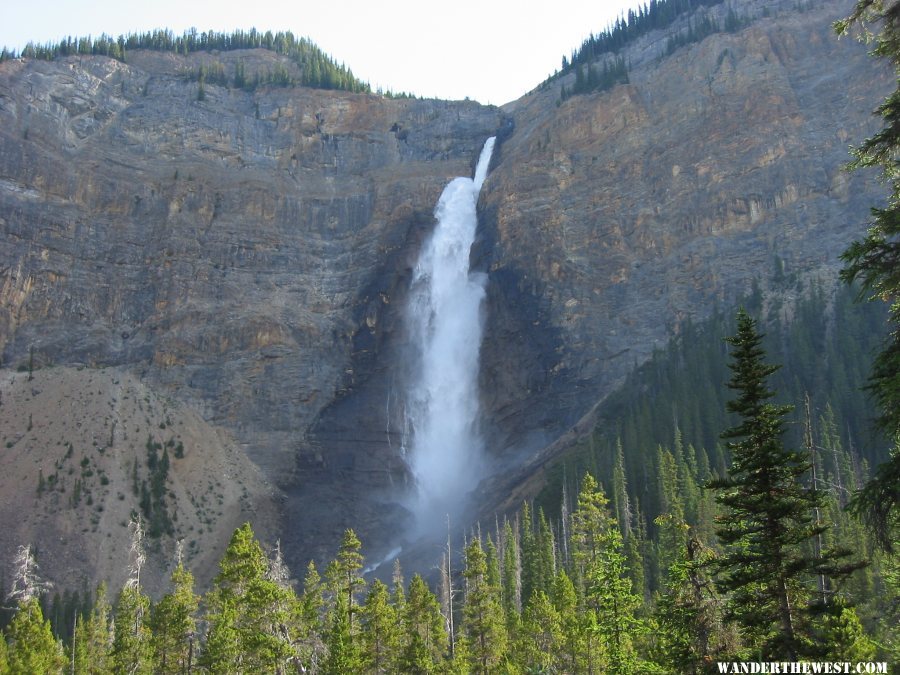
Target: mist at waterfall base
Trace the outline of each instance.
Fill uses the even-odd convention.
[[[478,386],[479,356],[484,321],[483,308],[487,276],[469,271],[469,258],[477,227],[476,205],[481,187],[486,177],[494,142],[493,136],[485,143],[473,178],[455,178],[445,187],[435,210],[436,228],[424,245],[414,270],[407,316],[414,371],[406,402],[407,458],[415,483],[415,492],[408,507],[414,512],[417,535],[446,531],[448,517],[461,512],[465,505],[467,493],[478,484],[483,466],[484,446],[479,430],[479,397]]]

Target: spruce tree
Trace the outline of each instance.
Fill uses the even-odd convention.
[[[309,561],[304,582],[304,588],[298,608],[299,615],[298,619],[299,631],[297,645],[299,662],[307,671],[316,672],[320,664],[324,661],[326,652],[324,623],[325,605],[322,580],[313,561]]]
[[[36,597],[30,597],[19,604],[17,612],[7,629],[9,642],[7,658],[8,662],[8,672],[12,675],[32,675],[36,673],[51,675],[63,672],[65,661],[62,646],[53,637],[49,621],[45,620],[38,601]]]
[[[73,644],[75,667],[75,672],[84,675],[104,675],[112,670],[110,662],[113,640],[113,636],[110,625],[111,611],[105,584],[101,583],[97,590],[94,606],[89,617],[78,625]]]
[[[361,612],[362,620],[362,661],[365,671],[369,673],[392,673],[397,671],[400,639],[399,630],[399,620],[394,608],[391,604],[387,586],[376,578],[371,587]]]
[[[119,597],[115,611],[115,625],[113,645],[111,656],[112,672],[118,675],[148,675],[153,672],[152,648],[150,641],[151,635],[148,623],[150,603],[148,597],[142,593],[140,585],[127,582]]]
[[[610,512],[605,494],[590,474],[585,474],[579,495],[572,525],[574,559],[580,566],[584,587],[585,615],[586,627],[590,637],[599,640],[598,649],[588,647],[592,657],[595,653],[605,658],[605,668],[598,663],[589,662],[589,669],[593,671],[602,667],[605,672],[622,674],[635,672],[639,667],[632,639],[643,627],[635,615],[641,604],[641,599],[634,595],[628,573],[621,532],[615,519]]]
[[[884,347],[874,360],[869,387],[880,409],[879,424],[894,444],[891,458],[876,469],[875,475],[855,501],[855,509],[866,517],[880,544],[888,551],[892,551],[900,521],[900,173],[896,162],[900,147],[900,80],[898,86],[875,111],[883,118],[884,128],[854,149],[855,159],[850,168],[876,167],[881,169],[883,178],[890,185],[891,193],[886,208],[872,208],[872,221],[865,237],[852,243],[841,257],[846,266],[840,274],[847,283],[861,281],[862,291],[869,299],[890,303],[889,333]],[[879,0],[857,0],[852,16],[835,24],[838,34],[845,34],[855,25],[862,26],[864,39],[875,41],[874,56],[888,61],[896,72],[900,65],[900,13],[896,3]]]
[[[438,672],[448,648],[448,637],[443,616],[437,599],[420,575],[416,574],[411,580],[402,615],[403,635],[401,636],[402,648],[400,672],[430,673]]]
[[[151,643],[154,649],[154,673],[171,673],[175,675],[188,671],[193,659],[194,639],[196,624],[195,614],[198,608],[199,598],[193,593],[193,575],[179,562],[171,577],[172,591],[164,596],[152,609],[150,623],[152,631]]]
[[[526,672],[552,672],[558,665],[559,654],[564,641],[562,619],[546,594],[541,590],[537,590],[532,596],[523,614],[522,619],[514,645],[514,661]]]
[[[573,583],[564,570],[559,570],[554,580],[551,599],[554,607],[561,619],[562,636],[558,651],[559,665],[561,672],[571,673],[584,671],[587,660],[586,655],[588,641],[583,629],[584,625],[578,609],[578,597]]]
[[[659,627],[656,646],[656,661],[668,671],[693,675],[708,672],[713,662],[726,660],[737,651],[738,642],[733,628],[725,623],[723,601],[715,590],[709,571],[714,554],[692,536],[683,545],[668,571],[665,586],[656,603],[655,616]],[[667,519],[663,527],[679,527],[672,519]]]
[[[510,628],[516,624],[521,610],[521,587],[520,583],[521,571],[518,542],[510,522],[506,520],[503,527],[502,546],[502,581],[501,596],[508,627]]]
[[[330,624],[326,640],[328,655],[324,667],[325,672],[330,673],[356,672],[361,666],[361,660],[359,638],[359,628],[356,621],[358,610],[356,595],[365,583],[360,574],[363,564],[363,558],[360,552],[361,543],[353,530],[348,528],[345,533],[336,559],[329,564],[327,571],[328,582],[335,598],[330,617]]]
[[[466,583],[463,629],[471,653],[469,661],[472,672],[485,675],[495,671],[506,655],[507,645],[507,637],[500,597],[499,588],[489,582],[487,557],[481,545],[481,541],[476,536],[466,548],[465,555],[466,565],[463,573]]]
[[[206,668],[226,668],[230,661],[233,671],[238,673],[271,672],[284,669],[295,656],[294,643],[297,633],[293,620],[299,614],[293,591],[281,580],[256,539],[250,525],[246,523],[235,531],[220,563],[220,571],[206,597],[208,634],[202,662]]]
[[[732,454],[732,464],[726,478],[714,481],[709,485],[718,491],[717,500],[725,509],[717,533],[725,551],[718,562],[720,573],[717,583],[720,590],[729,593],[728,614],[738,622],[765,657],[796,661],[800,656],[821,654],[812,635],[811,598],[803,583],[815,575],[829,573],[836,575],[849,571],[853,566],[839,567],[837,555],[814,556],[806,551],[811,539],[827,529],[827,525],[813,523],[812,510],[822,504],[822,494],[813,488],[806,488],[801,481],[810,466],[804,454],[783,447],[784,416],[792,407],[768,402],[775,394],[767,388],[767,380],[778,368],[764,362],[765,354],[755,321],[741,309],[737,319],[737,333],[726,340],[732,347],[732,377],[728,384],[737,396],[727,404],[728,411],[739,416],[739,424],[722,433]]]

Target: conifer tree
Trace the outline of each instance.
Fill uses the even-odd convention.
[[[401,672],[414,672],[429,673],[438,672],[448,648],[448,636],[439,603],[420,575],[416,574],[411,580],[403,614],[403,627],[401,663]]]
[[[562,619],[547,595],[541,590],[537,590],[532,596],[523,614],[522,619],[514,645],[514,661],[526,672],[551,672],[558,666],[559,654],[564,641]]]
[[[101,583],[97,589],[95,602],[90,615],[85,621],[81,622],[74,638],[73,648],[74,652],[75,672],[81,675],[104,675],[112,670],[110,662],[113,640],[113,635],[110,627],[111,609],[107,595],[105,583]]]
[[[308,564],[307,571],[304,581],[304,588],[298,608],[299,614],[298,620],[299,630],[297,643],[298,655],[301,664],[307,671],[316,672],[320,664],[324,662],[326,653],[324,624],[325,602],[323,595],[323,583],[312,559]]]
[[[227,675],[231,673],[240,673],[249,672],[242,667],[243,656],[238,629],[238,614],[235,604],[224,604],[215,611],[208,613],[206,618],[208,625],[204,648],[198,662],[207,672],[217,675]]]
[[[335,602],[330,618],[331,623],[326,637],[327,651],[327,656],[324,662],[322,672],[331,675],[340,675],[358,672],[362,669],[362,662],[358,645],[352,629],[351,620],[352,613],[346,596],[340,593],[335,596]]]
[[[154,672],[177,675],[188,671],[193,659],[193,653],[196,624],[195,614],[198,608],[199,598],[193,593],[193,575],[184,566],[179,554],[177,565],[171,576],[172,591],[164,596],[151,610],[150,624],[152,631],[151,642],[154,654]]]
[[[360,552],[361,543],[353,530],[348,528],[345,533],[336,559],[329,564],[327,572],[328,581],[332,591],[335,595],[326,642],[328,650],[328,655],[324,667],[325,672],[331,673],[354,672],[360,668],[359,632],[355,617],[358,612],[356,594],[364,584],[360,571],[363,565],[363,558]]]
[[[539,585],[539,555],[537,541],[535,534],[531,508],[528,502],[524,502],[521,509],[520,528],[519,536],[521,555],[521,604],[526,604],[532,593]]]
[[[502,545],[502,582],[501,595],[508,628],[514,627],[521,609],[520,582],[520,567],[518,546],[514,531],[509,521],[505,520],[503,530]]]
[[[710,483],[718,491],[717,500],[725,509],[718,534],[725,550],[719,561],[719,589],[730,593],[729,615],[738,621],[766,658],[782,658],[791,661],[817,652],[810,626],[811,599],[801,583],[813,575],[830,573],[836,575],[849,572],[853,565],[839,566],[837,554],[818,557],[807,553],[804,545],[828,526],[812,523],[812,509],[822,504],[822,494],[800,482],[810,466],[804,454],[784,448],[782,440],[784,417],[791,408],[768,402],[775,394],[767,388],[767,378],[778,369],[764,362],[765,355],[755,321],[742,310],[738,314],[736,335],[726,339],[733,346],[730,387],[737,397],[727,403],[727,410],[739,416],[739,424],[722,433],[734,458],[727,477]]]
[[[5,637],[1,631],[0,633],[0,675],[7,675],[10,671],[8,657],[8,649]]]
[[[558,648],[560,671],[565,672],[579,672],[584,644],[578,612],[578,604],[577,593],[571,580],[564,570],[560,569],[557,573],[553,583],[551,598],[553,606],[561,620],[561,641]]]
[[[632,593],[631,581],[627,573],[621,533],[615,520],[609,512],[607,498],[592,476],[585,474],[572,523],[574,560],[580,566],[584,587],[586,631],[600,642],[597,648],[588,647],[589,656],[596,654],[605,656],[605,672],[629,674],[639,668],[633,644],[633,639],[642,626],[635,613],[642,601]],[[589,662],[589,670],[595,671],[600,665]]]
[[[671,672],[695,675],[707,672],[712,662],[725,660],[737,651],[737,637],[731,626],[725,624],[723,602],[716,592],[708,570],[715,555],[692,536],[686,541],[668,571],[664,590],[660,595],[654,612],[659,626],[656,662]],[[669,517],[663,527],[680,527]]]
[[[143,674],[152,672],[152,648],[150,642],[150,630],[148,625],[150,600],[142,591],[141,582],[141,573],[145,560],[143,523],[138,515],[130,524],[132,538],[129,554],[129,574],[116,604],[112,651],[110,657],[113,672],[117,674]]]
[[[113,645],[111,656],[112,672],[118,675],[150,675],[153,671],[152,649],[150,641],[151,635],[148,624],[150,603],[148,597],[141,592],[141,587],[135,583],[126,583],[122,590],[115,609],[115,625]]]
[[[292,590],[273,574],[271,563],[256,540],[248,522],[235,531],[219,565],[220,571],[214,580],[212,590],[206,595],[208,632],[207,642],[202,661],[207,668],[225,668],[237,650],[237,657],[230,663],[235,672],[275,672],[283,669],[295,657],[294,644],[296,630],[291,620],[297,615],[296,600]]]
[[[463,630],[471,652],[469,662],[473,672],[486,675],[496,669],[506,656],[507,638],[498,588],[489,582],[487,558],[481,545],[481,541],[476,536],[466,548],[464,576],[466,583]]]
[[[841,257],[845,265],[840,277],[849,283],[861,281],[863,294],[867,293],[870,299],[887,302],[890,306],[889,334],[884,347],[874,360],[869,386],[880,409],[878,422],[894,445],[891,458],[877,468],[874,476],[855,501],[855,509],[866,517],[880,544],[890,552],[893,548],[900,523],[900,174],[897,169],[897,156],[900,143],[900,84],[877,109],[885,127],[854,150],[855,159],[850,168],[879,167],[891,190],[887,207],[872,209],[873,220],[865,237],[852,243]],[[846,19],[835,24],[838,34],[846,34],[854,25],[862,26],[864,39],[875,41],[874,56],[887,60],[896,71],[900,64],[900,13],[896,3],[879,0],[857,0],[853,13]]]
[[[363,558],[360,552],[361,543],[353,530],[349,529],[345,531],[341,546],[339,550],[335,569],[337,574],[333,581],[336,585],[335,590],[345,597],[348,616],[348,622],[351,632],[353,631],[354,617],[357,605],[356,596],[357,592],[366,584],[360,574],[363,564]]]
[[[38,601],[36,597],[30,597],[20,602],[15,616],[7,629],[9,642],[7,650],[8,672],[12,675],[32,675],[36,673],[45,673],[49,675],[62,674],[65,661],[62,647],[53,637],[49,621],[45,620]]]
[[[388,587],[377,578],[372,584],[361,612],[362,620],[362,662],[364,670],[369,673],[392,673],[397,671],[400,640],[398,616],[390,602]]]

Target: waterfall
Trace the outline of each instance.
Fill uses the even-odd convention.
[[[407,317],[412,344],[416,352],[415,369],[406,404],[407,423],[410,429],[409,460],[417,491],[412,504],[421,530],[443,523],[446,514],[458,511],[466,493],[477,484],[483,455],[483,443],[478,430],[479,395],[478,390],[479,353],[482,335],[482,303],[485,296],[486,275],[469,271],[469,258],[477,227],[476,206],[479,192],[486,176],[495,139],[491,137],[485,143],[473,178],[455,178],[445,188],[435,209],[436,228],[422,250],[414,271]]]

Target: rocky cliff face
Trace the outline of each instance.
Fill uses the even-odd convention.
[[[260,69],[279,57],[267,52],[177,56],[134,52],[125,64],[99,57],[0,63],[0,344],[6,368],[24,363],[114,366],[233,437],[278,491],[279,531],[297,570],[309,555],[331,555],[343,527],[354,526],[373,551],[387,546],[408,515],[397,500],[409,478],[399,449],[402,424],[397,399],[403,384],[403,306],[411,268],[441,189],[452,176],[469,175],[484,139],[499,130],[503,139],[481,197],[482,231],[473,260],[490,274],[487,325],[481,381],[490,448],[507,475],[584,415],[626,372],[676,331],[683,318],[702,316],[717,302],[728,302],[778,265],[802,275],[834,274],[840,249],[857,233],[879,191],[863,176],[842,173],[848,146],[874,128],[870,112],[893,83],[856,42],[833,38],[829,22],[850,10],[847,0],[831,0],[800,14],[791,3],[772,0],[749,4],[758,17],[737,34],[717,34],[663,58],[666,34],[648,35],[629,49],[631,84],[559,103],[559,82],[499,110],[474,103],[407,100],[294,88],[245,91],[206,85],[203,98],[184,72],[213,57],[229,69],[240,59]],[[511,487],[495,485],[481,500],[492,505]],[[51,452],[52,442],[35,439],[33,452]]]
[[[835,278],[841,250],[862,231],[870,206],[883,198],[869,175],[844,172],[849,145],[866,137],[878,126],[871,112],[893,85],[891,74],[867,56],[865,47],[849,39],[837,40],[830,24],[850,11],[850,2],[827,2],[798,13],[793,3],[760,2],[736,8],[758,16],[740,32],[715,34],[664,57],[665,34],[650,34],[629,48],[630,83],[600,94],[573,97],[558,105],[560,83],[526,96],[507,107],[517,123],[483,191],[485,266],[490,269],[492,299],[482,388],[505,439],[536,428],[562,431],[586,413],[623,375],[676,332],[684,318],[697,319],[749,292],[755,279],[764,287],[777,271],[805,278]]]

